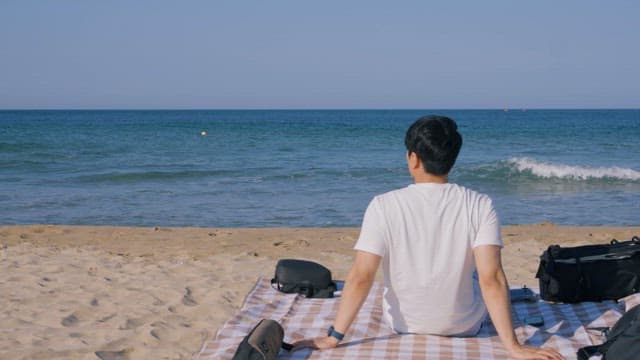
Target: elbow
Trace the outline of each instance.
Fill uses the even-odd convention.
[[[479,282],[481,289],[490,290],[494,289],[498,289],[506,286],[506,280],[504,276],[501,272],[497,272],[489,274],[485,274],[479,277]]]
[[[365,287],[371,284],[374,280],[375,274],[370,274],[365,272],[357,271],[356,269],[352,269],[349,273],[345,282],[353,286],[361,287]]]

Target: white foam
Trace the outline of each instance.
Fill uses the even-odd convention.
[[[614,167],[599,167],[595,168],[591,167],[574,166],[562,164],[557,164],[540,161],[529,158],[513,158],[506,161],[511,165],[515,167],[518,171],[531,171],[532,174],[543,178],[562,178],[579,180],[598,179],[611,179],[630,180],[635,181],[640,180],[640,171],[628,168]]]

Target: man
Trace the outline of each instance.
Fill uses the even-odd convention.
[[[398,333],[433,334],[447,336],[473,336],[478,332],[487,310],[503,344],[514,359],[563,359],[555,350],[534,348],[520,345],[513,331],[508,286],[501,264],[501,248],[500,225],[490,197],[448,182],[448,174],[455,162],[462,144],[462,138],[453,119],[440,116],[427,116],[417,120],[407,131],[405,139],[408,169],[415,182],[407,187],[376,196],[369,205],[365,213],[359,238],[355,246],[356,254],[354,263],[346,279],[336,318],[326,337],[299,341],[294,344],[295,349],[305,348],[324,349],[335,347],[346,333],[367,296],[380,263],[383,263],[384,283],[383,308],[384,319]]]

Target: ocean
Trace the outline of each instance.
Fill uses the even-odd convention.
[[[407,127],[420,116],[428,114],[448,115],[456,120],[465,143],[449,180],[490,195],[504,224],[554,223],[564,225],[640,225],[640,110],[321,110],[85,111],[0,111],[0,225],[29,224],[238,227],[309,227],[358,226],[372,196],[408,185],[412,181],[406,170],[404,136]]]

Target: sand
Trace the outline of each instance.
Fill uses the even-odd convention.
[[[330,268],[336,279],[345,278],[354,254],[352,248],[358,234],[358,228],[209,229],[205,228],[151,228],[32,225],[0,227],[0,359],[189,359],[241,305],[244,298],[259,277],[271,277],[278,258],[297,258],[314,260]],[[550,244],[574,245],[606,242],[614,238],[627,240],[640,232],[640,227],[562,227],[551,224],[504,226],[503,235],[505,242],[503,261],[511,285],[537,286],[534,276],[540,253]]]

